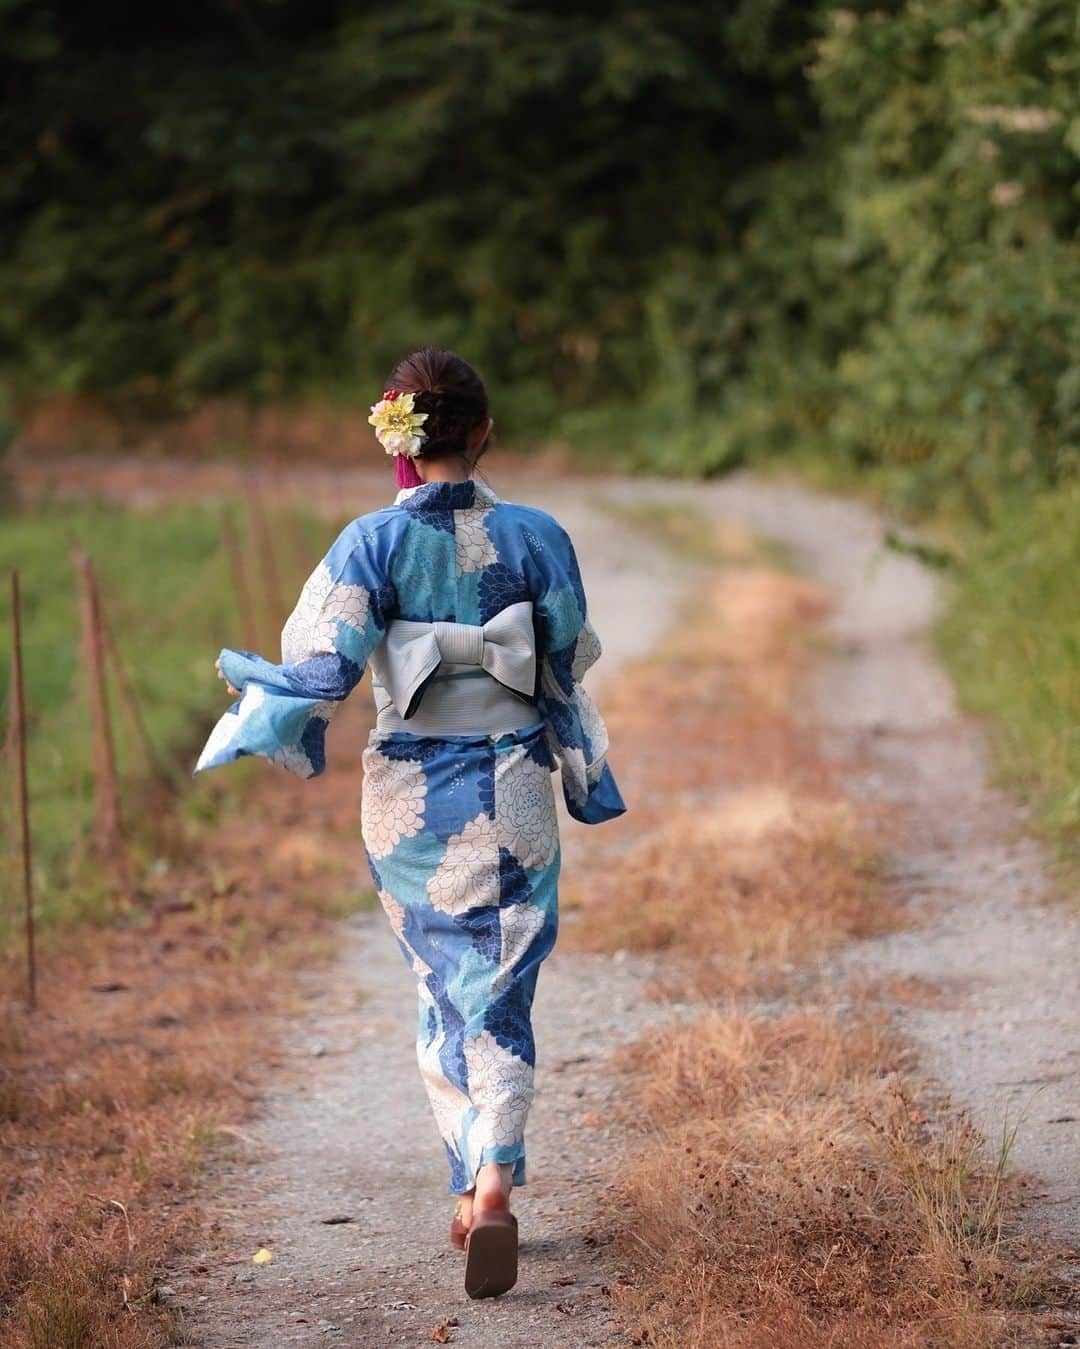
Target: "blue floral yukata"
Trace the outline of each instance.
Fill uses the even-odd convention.
[[[282,665],[227,648],[220,656],[222,671],[242,695],[220,719],[198,761],[196,773],[248,755],[261,755],[306,778],[323,772],[326,725],[370,661],[375,668],[389,625],[470,625],[469,633],[531,606],[536,680],[513,728],[492,733],[434,734],[385,727],[382,715],[364,753],[362,832],[374,884],[419,989],[417,1058],[450,1165],[450,1191],[466,1193],[484,1162],[511,1163],[515,1185],[525,1182],[524,1126],[532,1097],[535,1054],[530,1013],[539,966],[556,941],[560,850],[552,773],[558,769],[569,814],[591,825],[616,817],[626,809],[606,759],[607,731],[581,680],[600,654],[571,540],[556,520],[541,510],[501,500],[486,486],[472,479],[456,483],[434,482],[400,491],[393,505],[358,518],[346,527],[308,580],[282,634]],[[453,666],[443,680],[489,677]]]

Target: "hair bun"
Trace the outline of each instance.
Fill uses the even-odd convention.
[[[424,348],[403,359],[394,369],[387,386],[414,395],[414,408],[427,414],[424,424],[425,439],[417,457],[431,459],[468,454],[469,436],[489,418],[487,393],[479,374],[462,358],[453,353],[431,348]]]

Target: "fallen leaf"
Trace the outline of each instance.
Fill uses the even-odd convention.
[[[446,1344],[450,1342],[453,1332],[452,1328],[446,1321],[435,1326],[432,1331],[430,1337],[432,1341],[438,1344]]]
[[[329,1225],[348,1224],[357,1221],[352,1215],[342,1214],[338,1215],[332,1215],[321,1219],[320,1222],[325,1225]]]
[[[272,1251],[262,1246],[252,1257],[252,1262],[257,1265],[261,1265],[269,1263],[273,1259]]]

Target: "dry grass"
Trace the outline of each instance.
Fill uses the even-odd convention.
[[[822,760],[809,719],[800,715],[799,678],[827,603],[820,589],[794,576],[752,568],[724,573],[709,588],[693,626],[661,656],[628,673],[605,704],[621,777],[626,775],[634,810],[606,832],[604,862],[566,885],[567,905],[578,911],[569,939],[586,949],[667,950],[682,982],[702,994],[769,986],[793,963],[814,958],[841,941],[882,931],[899,922],[899,913],[876,886],[876,841],[840,793],[831,767]],[[664,735],[658,736],[650,710],[664,706]]]
[[[357,810],[332,776],[307,784],[263,764],[241,815],[226,808],[239,780],[201,779],[192,804],[214,823],[188,823],[187,857],[148,882],[142,905],[112,926],[51,933],[43,955],[39,1013],[31,1014],[13,1001],[0,1010],[0,1342],[15,1349],[138,1349],[174,1342],[170,1314],[154,1291],[161,1269],[215,1250],[218,1215],[197,1186],[204,1159],[252,1109],[267,1069],[281,1067],[273,1016],[297,1011],[298,987],[288,971],[335,957],[334,923],[363,899]],[[336,726],[336,766],[356,771],[366,732],[360,698]],[[3,969],[5,988],[19,988],[17,972]],[[303,848],[289,829],[303,814]]]
[[[878,892],[875,882],[875,861],[851,809],[842,803],[793,797],[776,787],[748,788],[692,810],[685,809],[650,830],[620,858],[618,864],[590,880],[590,895],[578,936],[587,949],[609,949],[611,942],[630,950],[666,950],[679,959],[679,978],[700,996],[771,985],[795,963],[808,961],[842,940],[879,933],[897,920],[895,910]]]
[[[628,1077],[627,1120],[644,1135],[624,1166],[610,1220],[629,1275],[615,1290],[621,1314],[635,1341],[672,1349],[947,1346],[982,1348],[1000,1342],[1035,1282],[1001,1242],[1005,1157],[990,1161],[972,1127],[943,1108],[929,1113],[908,1073],[912,1066],[865,986],[828,990],[811,977],[816,1005],[799,1006],[816,961],[839,943],[896,927],[905,917],[879,883],[877,859],[889,821],[856,813],[820,750],[805,696],[805,669],[826,604],[818,587],[755,565],[719,576],[678,642],[625,677],[605,704],[615,752],[635,809],[609,831],[600,859],[570,892],[576,918],[566,932],[588,950],[664,951],[667,974],[661,991],[678,997],[723,998],[732,1007],[643,1042],[621,1058]],[[750,1014],[731,1000],[766,991],[789,1011],[776,1017]],[[821,1008],[839,997],[844,1015]],[[663,708],[663,735],[656,734],[656,708]]]
[[[684,1349],[765,1346],[946,1346],[985,1349],[1007,1332],[1010,1308],[1027,1302],[1034,1289],[1002,1247],[1002,1168],[984,1164],[981,1142],[965,1122],[927,1120],[906,1077],[906,1054],[869,1013],[842,1018],[804,1009],[775,1019],[715,1013],[638,1048],[625,1062],[635,1087],[635,1113],[648,1122],[645,1146],[627,1166],[614,1208],[616,1235],[636,1274],[618,1290],[621,1309],[641,1343]]]

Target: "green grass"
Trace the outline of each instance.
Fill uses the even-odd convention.
[[[1000,780],[1019,790],[1032,805],[1035,824],[1053,841],[1071,868],[1080,858],[1080,581],[1080,483],[1004,507],[991,528],[972,539],[940,628],[941,649],[955,677],[961,701],[968,710],[987,716]]]
[[[228,700],[212,668],[221,645],[244,645],[232,579],[220,542],[220,507],[175,506],[144,513],[93,505],[48,505],[38,510],[3,515],[0,533],[0,736],[8,720],[10,667],[10,568],[18,565],[22,582],[25,679],[28,709],[29,768],[38,914],[44,925],[92,915],[105,909],[104,889],[82,857],[92,809],[91,744],[80,644],[76,579],[70,551],[75,539],[95,560],[104,607],[149,732],[157,767],[152,767],[112,679],[110,695],[126,817],[138,834],[155,824],[146,786],[153,776],[164,776],[182,789],[189,782],[197,747]],[[9,865],[0,869],[0,946],[15,908],[12,848],[0,848]],[[0,843],[10,838],[13,764],[0,759]],[[283,595],[276,618],[278,626],[298,582],[299,559],[279,555]],[[309,527],[312,548],[307,567],[317,559],[320,547]],[[259,573],[249,565],[249,585],[258,586]],[[262,631],[272,632],[267,608]]]

